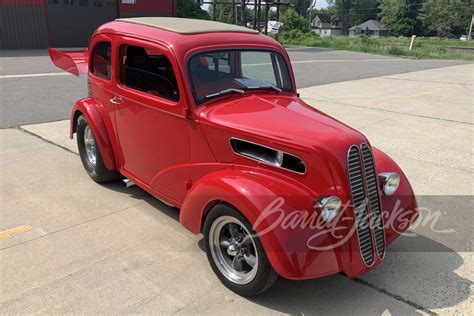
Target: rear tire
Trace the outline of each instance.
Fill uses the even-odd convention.
[[[223,284],[228,288],[238,294],[244,296],[255,296],[261,294],[269,289],[277,279],[278,275],[273,269],[267,257],[264,249],[258,237],[250,224],[243,215],[239,213],[236,209],[228,205],[220,204],[213,208],[207,216],[204,225],[204,243],[208,260],[214,272]]]
[[[81,114],[77,119],[76,131],[78,150],[84,168],[90,177],[97,183],[102,183],[117,180],[123,177],[116,171],[110,171],[105,166],[94,134],[86,118]]]

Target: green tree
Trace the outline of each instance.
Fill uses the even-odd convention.
[[[290,0],[290,4],[299,15],[303,16],[307,16],[307,12],[313,1],[314,0]]]
[[[381,18],[381,22],[385,24],[389,29],[391,34],[398,36],[400,35],[405,36],[409,36],[415,34],[420,34],[421,29],[420,26],[420,22],[418,18],[422,4],[422,0],[381,0],[379,8],[380,8],[380,12],[379,17]],[[435,0],[438,2],[445,2],[443,1]]]
[[[225,1],[220,1],[218,5],[216,7],[216,20],[220,22],[233,24],[232,7],[232,5],[230,0],[227,1],[230,4],[227,4],[221,3]],[[213,7],[213,5],[210,5],[208,9],[209,14],[212,15]]]
[[[330,15],[336,14],[334,6],[329,6],[329,7],[317,9],[316,8],[311,10],[311,16],[313,17],[317,15],[318,14],[332,14]]]
[[[349,25],[351,26],[358,25],[371,19],[377,19],[377,17],[379,10],[378,6],[379,0],[351,0],[351,9],[349,15]]]
[[[283,14],[290,8],[293,8],[299,15],[306,16],[309,8],[314,1],[322,1],[320,0],[280,0],[280,2],[286,4],[280,6],[280,13]],[[253,0],[250,1],[253,2]]]
[[[253,21],[253,10],[252,10],[248,7],[246,7],[245,10],[245,22],[248,23]]]
[[[378,0],[327,0],[330,5],[330,9],[341,19],[343,32],[345,34],[347,34],[348,27],[360,24],[370,19],[376,19],[378,12]]]
[[[201,6],[200,1],[188,0],[178,0],[177,3],[177,16],[180,17],[188,18],[205,19],[210,19],[210,17],[209,13],[204,10],[201,9]]]
[[[306,31],[308,28],[308,24],[307,19],[300,15],[292,8],[288,8],[283,14],[281,17],[281,21],[282,23],[283,21],[285,30],[296,30]]]
[[[464,0],[452,0],[448,1],[430,0],[425,0],[422,7],[419,17],[426,31],[427,35],[435,35],[441,37],[458,36],[462,34],[466,34],[472,14],[474,13],[474,7],[470,1]]]
[[[217,21],[225,23],[233,23],[234,18],[233,14],[235,14],[235,9],[233,13],[232,10],[232,5],[222,4],[223,5],[218,5],[217,10]]]

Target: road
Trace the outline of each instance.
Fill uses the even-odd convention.
[[[49,58],[46,51],[2,51],[0,55],[0,75],[1,89],[0,128],[62,120],[69,117],[71,108],[76,100],[87,96],[86,81],[85,77],[79,78],[69,75],[54,67]],[[297,82],[297,87],[301,88],[350,80],[355,80],[420,70],[444,67],[465,64],[465,62],[456,61],[414,60],[387,57],[368,54],[313,48],[299,49],[291,48],[289,52]],[[22,56],[20,62],[18,55]]]
[[[474,277],[473,210],[474,65],[460,62],[402,60],[372,55],[311,49],[290,50],[302,98],[308,103],[363,132],[374,145],[390,155],[402,168],[411,182],[426,221],[412,228],[413,235],[400,238],[389,249],[383,264],[372,271],[354,280],[338,275],[308,281],[291,281],[280,279],[270,291],[259,297],[250,299],[239,297],[225,288],[212,273],[202,248],[202,236],[192,235],[178,223],[179,210],[166,206],[138,188],[123,189],[117,183],[99,185],[90,180],[83,170],[74,142],[68,139],[68,99],[80,98],[85,80],[66,75],[0,79],[2,90],[2,124],[22,127],[0,129],[0,310],[5,314],[48,313],[88,313],[127,314],[131,313],[224,314],[311,314],[404,315],[437,314],[447,315],[468,314],[474,309],[472,290]],[[25,57],[12,59],[2,58],[2,75],[13,75],[56,72],[49,63],[47,56],[34,56],[24,51]],[[18,107],[13,109],[3,101],[21,90],[25,94],[16,97]],[[36,110],[25,107],[28,100],[36,100]],[[3,114],[12,111],[7,123]],[[45,89],[49,84],[57,90]]]

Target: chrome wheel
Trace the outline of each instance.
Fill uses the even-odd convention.
[[[87,158],[89,162],[92,166],[96,166],[97,154],[97,148],[95,140],[91,129],[89,125],[87,125],[84,130],[84,145]]]
[[[217,267],[224,276],[231,281],[237,284],[249,284],[255,277],[258,270],[258,255],[254,241],[252,236],[241,222],[237,219],[231,216],[221,216],[212,223],[209,233],[209,247],[213,259]]]

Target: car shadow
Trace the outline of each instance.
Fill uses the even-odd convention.
[[[326,311],[332,313],[341,308],[338,312],[345,313],[358,314],[362,313],[381,314],[387,309],[396,314],[403,314],[410,310],[393,310],[398,305],[412,308],[413,314],[419,306],[429,309],[441,309],[454,306],[468,299],[470,295],[471,281],[460,276],[454,271],[464,264],[463,258],[452,250],[433,240],[418,235],[417,237],[402,237],[393,244],[383,263],[373,271],[353,281],[341,274],[323,278],[301,281],[293,281],[280,278],[270,290],[259,297],[250,299],[251,301],[280,312],[294,314],[311,314],[317,311],[324,311],[329,303],[334,305]],[[353,307],[344,310],[339,304]],[[388,300],[383,300],[384,295]]]
[[[132,198],[138,200],[145,202],[163,214],[178,222],[179,222],[179,209],[175,207],[166,204],[139,187],[135,185],[127,188],[123,187],[119,181],[102,184],[102,185],[107,188],[114,191],[126,194]]]
[[[311,280],[295,281],[279,278],[271,289],[258,297],[245,299],[278,312],[293,314],[335,313],[366,314],[382,314],[387,310],[396,314],[416,313],[419,306],[429,309],[440,309],[454,306],[468,299],[470,295],[471,281],[460,276],[455,271],[464,264],[463,258],[453,250],[438,242],[420,235],[399,237],[389,248],[385,260],[379,267],[355,280],[350,279],[341,274]],[[108,189],[127,194],[132,198],[146,202],[159,212],[179,222],[179,209],[169,206],[158,200],[143,190],[136,186],[124,188],[118,183],[105,184]],[[202,237],[196,244],[204,253],[204,245]]]
[[[392,294],[399,295],[429,309],[441,309],[454,306],[468,299],[471,293],[472,281],[459,275],[456,270],[463,266],[464,260],[458,252],[434,240],[415,233],[415,236],[403,236],[396,240],[389,248],[383,264],[373,271],[361,277],[365,281],[382,287]]]

